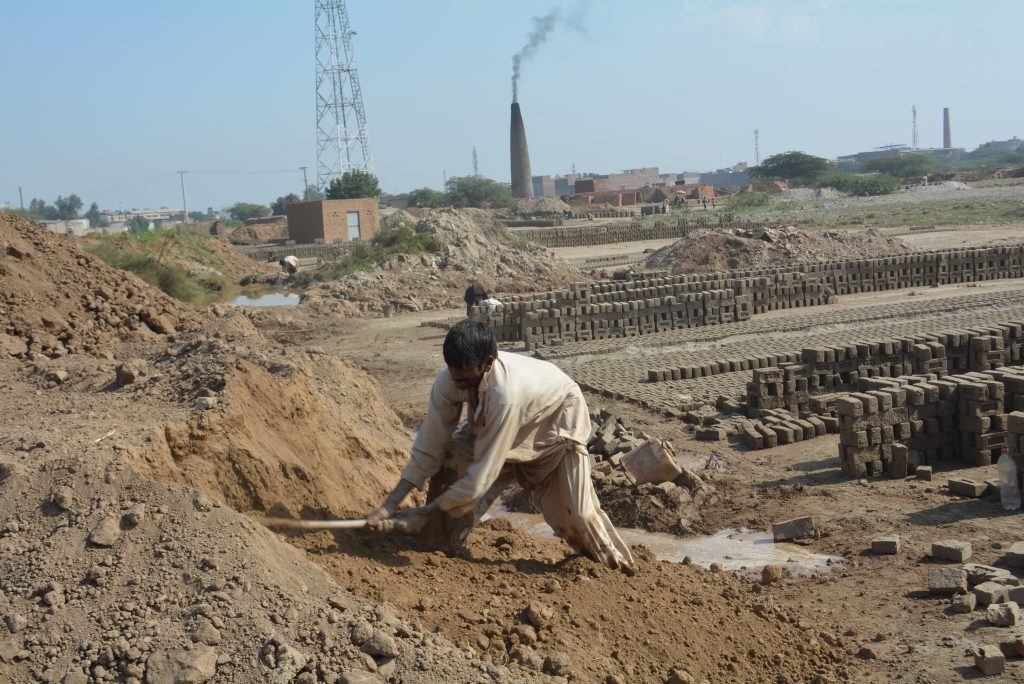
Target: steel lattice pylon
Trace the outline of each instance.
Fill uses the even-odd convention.
[[[374,172],[366,124],[366,118],[355,61],[346,4],[344,0],[316,0],[315,23],[317,163],[317,187],[323,192],[332,180],[351,170]]]

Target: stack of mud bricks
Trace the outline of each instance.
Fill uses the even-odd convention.
[[[991,375],[999,380],[1004,385],[1004,405],[1008,412],[1007,419],[1007,451],[1015,461],[1018,477],[1018,484],[1024,492],[1024,368],[1018,367],[1004,367],[992,371]]]
[[[575,284],[567,290],[530,295],[499,295],[505,310],[488,317],[483,309],[474,310],[474,317],[489,321],[501,341],[527,341],[531,346],[646,334],[665,330],[742,321],[759,312],[832,303],[836,295],[1024,276],[1024,244],[1006,246],[922,252],[882,258],[812,263],[783,268],[744,269],[717,273],[668,276],[665,272],[644,275],[633,280]],[[948,370],[981,370],[1019,359],[1019,355],[1000,361],[997,347],[986,350],[980,341],[969,363],[965,362],[970,350],[962,350],[964,363],[947,347]],[[932,368],[921,372],[934,372],[942,363],[933,348]],[[921,348],[919,362],[926,363],[925,352]],[[617,308],[606,304],[628,305]]]
[[[797,416],[783,408],[761,411],[759,419],[742,421],[739,425],[739,435],[747,448],[753,450],[766,449],[814,438],[837,430],[838,423],[833,419],[806,413]]]
[[[836,401],[840,424],[839,456],[843,472],[853,477],[876,476],[886,473],[899,478],[913,473],[918,466],[959,459],[976,466],[990,465],[1015,444],[1006,411],[1007,386],[1014,390],[1011,401],[1016,405],[1017,397],[1024,397],[1024,367],[999,368],[991,373],[969,373],[942,378],[926,377],[884,378],[864,379],[860,384],[868,390],[840,396]]]

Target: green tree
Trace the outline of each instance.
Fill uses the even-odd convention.
[[[270,210],[267,206],[253,203],[239,202],[229,208],[228,211],[232,218],[243,221],[253,218],[262,218],[270,215]]]
[[[792,151],[771,156],[765,159],[761,165],[750,169],[751,175],[756,178],[793,180],[799,184],[810,184],[831,169],[829,162],[825,159],[797,151]]]
[[[910,154],[908,155],[880,157],[866,161],[863,166],[865,171],[886,173],[898,178],[905,178],[925,175],[934,171],[934,164],[927,156],[919,154]]]
[[[510,206],[513,202],[509,188],[505,185],[484,177],[476,176],[450,177],[446,183],[447,195],[449,203],[456,207],[496,208]]]
[[[138,235],[146,233],[149,231],[150,221],[139,215],[134,215],[128,223],[129,231],[132,235]]]
[[[315,185],[308,185],[304,193],[303,201],[316,201],[324,199],[324,195]]]
[[[30,202],[28,210],[27,210],[30,217],[36,220],[56,220],[58,217],[58,209],[52,205],[47,204],[43,199],[33,198]]]
[[[429,208],[436,208],[444,206],[448,204],[448,199],[445,193],[429,188],[424,187],[411,191],[408,195],[408,202],[410,207]]]
[[[288,195],[277,198],[270,206],[272,215],[278,216],[282,216],[286,214],[286,206],[289,204],[296,203],[302,201],[299,196],[293,193],[289,193]]]
[[[326,194],[326,199],[353,199],[373,197],[379,196],[381,191],[376,176],[367,172],[355,170],[345,172],[342,177],[332,180],[327,189]]]
[[[189,220],[193,222],[199,222],[209,220],[210,216],[209,213],[200,211],[189,211],[188,214]]]
[[[58,214],[57,218],[61,220],[70,220],[78,218],[81,209],[83,205],[82,199],[73,193],[67,197],[58,196],[55,202],[55,206]]]
[[[90,221],[90,228],[102,228],[108,226],[110,222],[101,214],[96,202],[93,202],[90,206],[89,210],[85,213],[84,217]]]
[[[899,189],[899,182],[897,178],[891,175],[883,173],[865,175],[841,174],[832,174],[821,178],[818,182],[819,187],[830,187],[849,194],[859,196],[869,196],[891,194]]]

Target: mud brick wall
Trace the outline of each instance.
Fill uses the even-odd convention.
[[[938,378],[909,377],[872,380],[876,388],[841,396],[836,401],[839,418],[840,435],[839,454],[843,472],[854,477],[889,475],[903,477],[914,472],[917,466],[961,459],[972,465],[982,466],[992,464],[1004,453],[1019,454],[1021,445],[1015,430],[1024,430],[1024,412],[1019,419],[1007,415],[1007,407],[1015,405],[1024,389],[1024,367],[1016,366]]]

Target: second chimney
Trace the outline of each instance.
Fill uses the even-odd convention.
[[[510,147],[511,167],[511,195],[516,198],[533,198],[533,192],[530,162],[524,124],[518,102],[513,102],[511,108]]]
[[[943,149],[951,149],[952,147],[950,116],[949,108],[947,107],[943,109]]]

